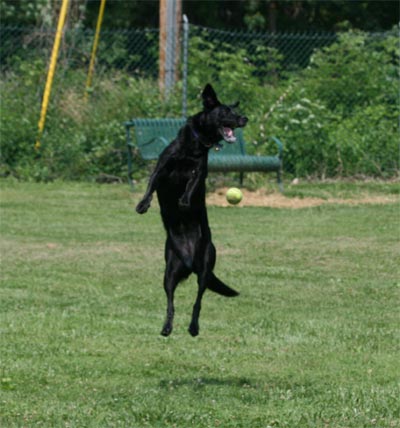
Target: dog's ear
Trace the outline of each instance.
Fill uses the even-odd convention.
[[[203,103],[203,105],[206,110],[210,110],[220,105],[220,103],[214,90],[210,84],[207,84],[204,89],[202,93]]]

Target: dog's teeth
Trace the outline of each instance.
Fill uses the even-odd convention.
[[[226,128],[228,127],[224,128],[224,132],[227,137],[232,137],[233,133],[233,130],[230,128]]]

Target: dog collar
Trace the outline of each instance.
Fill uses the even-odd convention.
[[[201,139],[199,134],[192,128],[192,133],[195,139],[197,139],[200,143],[204,144],[202,145],[208,149],[210,149],[213,145],[215,150],[216,151],[220,151],[223,147],[224,146],[220,143],[219,142],[214,144],[212,143],[206,143]]]
[[[205,143],[201,138],[200,134],[198,132],[197,133],[193,127],[191,129],[193,137],[203,144],[206,148],[211,148],[213,144],[211,143]]]

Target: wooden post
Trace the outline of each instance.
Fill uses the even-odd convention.
[[[159,40],[159,87],[161,92],[163,93],[165,88],[165,77],[166,55],[166,37],[167,39],[166,12],[167,0],[160,0],[160,20],[159,25],[160,29]]]
[[[174,80],[176,83],[179,79],[179,66],[181,54],[181,46],[180,39],[182,24],[182,0],[176,0],[175,15],[175,25],[176,27],[174,45],[175,43],[175,49]]]
[[[180,39],[181,17],[182,5],[181,0],[160,0],[160,26],[159,49],[159,86],[161,91],[167,95],[172,88],[174,83],[179,79],[178,66],[180,58]]]
[[[272,1],[268,3],[268,30],[272,33],[276,33],[277,29],[277,3],[274,1]]]

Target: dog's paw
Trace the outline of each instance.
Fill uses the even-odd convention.
[[[171,334],[172,330],[172,325],[168,323],[166,323],[163,327],[162,332],[161,330],[161,335],[165,337],[169,336]]]
[[[136,212],[140,214],[142,214],[146,213],[150,206],[152,200],[144,199],[137,204],[136,208]]]
[[[193,323],[193,321],[190,325],[188,330],[192,337],[194,337],[198,336],[199,332],[199,327],[198,323]]]

